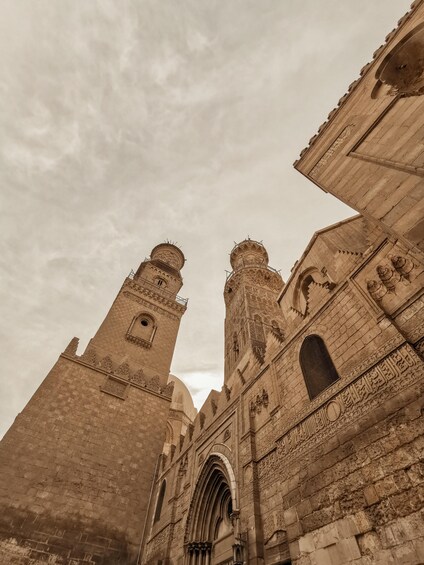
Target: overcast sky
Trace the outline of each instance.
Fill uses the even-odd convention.
[[[2,369],[0,379],[0,435],[8,428],[73,336],[81,337],[80,353],[101,322],[128,272],[136,267],[157,243],[170,239],[180,245],[187,259],[181,295],[189,297],[189,307],[183,319],[171,370],[190,386],[198,408],[211,387],[221,389],[223,369],[223,288],[231,247],[246,236],[263,241],[269,252],[270,262],[287,279],[291,268],[316,230],[352,215],[352,211],[311,184],[292,168],[292,163],[396,22],[408,10],[410,0],[0,0],[0,162],[2,229],[0,260]]]

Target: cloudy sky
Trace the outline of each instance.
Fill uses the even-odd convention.
[[[0,0],[0,162],[2,230],[0,259],[2,368],[0,379],[0,435],[9,427],[71,338],[79,335],[83,347],[95,332],[126,275],[148,254],[154,245],[167,239],[178,242],[187,258],[182,295],[190,298],[179,336],[172,370],[190,386],[199,407],[210,387],[221,389],[223,365],[223,287],[231,247],[246,236],[263,241],[269,252],[272,266],[281,270],[285,279],[315,230],[353,214],[351,210],[318,189],[293,170],[292,163],[399,18],[408,10],[409,0]]]

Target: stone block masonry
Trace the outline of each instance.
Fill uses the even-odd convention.
[[[86,563],[135,564],[144,526],[146,508],[157,459],[163,445],[165,428],[157,424],[166,422],[170,398],[143,387],[129,386],[123,399],[105,387],[108,377],[105,372],[89,366],[78,358],[61,356],[22,414],[20,414],[0,445],[0,564],[5,565],[11,563]]]

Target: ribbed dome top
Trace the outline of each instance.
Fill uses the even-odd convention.
[[[179,271],[183,267],[185,262],[185,258],[183,253],[178,247],[173,244],[169,243],[162,243],[156,246],[155,246],[151,253],[151,260],[157,259]]]
[[[262,243],[249,239],[247,239],[235,245],[231,252],[230,259],[231,265],[234,270],[248,266],[267,266],[269,261],[267,252]]]

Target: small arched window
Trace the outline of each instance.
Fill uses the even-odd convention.
[[[166,490],[166,480],[163,480],[159,493],[157,500],[154,517],[154,523],[156,523],[160,518],[163,504]]]
[[[310,335],[305,338],[302,344],[300,351],[300,364],[307,389],[311,400],[321,393],[325,389],[339,378],[338,374],[322,338],[317,335]]]
[[[136,344],[147,348],[151,347],[157,329],[156,322],[152,315],[148,313],[142,313],[135,317],[134,317],[126,334],[126,339]]]
[[[165,280],[159,277],[156,277],[154,281],[157,287],[158,286],[164,288],[168,285],[167,284]]]

